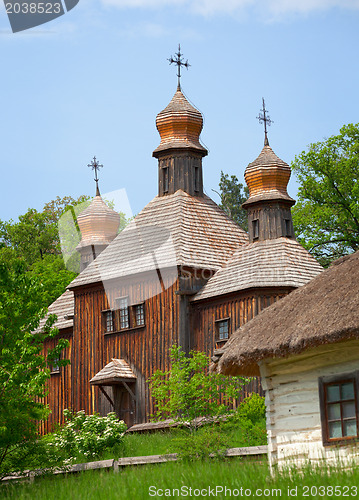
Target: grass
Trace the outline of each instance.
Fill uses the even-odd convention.
[[[188,429],[180,428],[175,428],[165,431],[157,431],[153,433],[129,433],[125,435],[121,445],[104,452],[99,456],[98,460],[102,460],[114,458],[151,455],[158,455],[178,452],[180,442],[190,435]],[[221,440],[225,445],[226,448],[262,445],[267,444],[267,440],[264,420],[256,425],[249,427],[243,424],[230,422],[222,423],[215,426],[214,432],[220,433]],[[198,430],[198,436],[208,434],[208,426],[204,426]],[[84,457],[78,457],[76,461],[78,463],[89,461]]]
[[[126,469],[117,474],[110,472],[86,472],[77,476],[59,477],[51,477],[38,479],[32,484],[2,485],[0,489],[0,495],[2,499],[33,500],[47,500],[54,497],[58,500],[88,500],[95,499],[102,500],[134,499],[138,500],[152,498],[150,494],[161,489],[164,496],[169,496],[164,490],[178,489],[170,496],[178,498],[182,488],[186,488],[182,493],[192,488],[192,497],[206,496],[194,491],[219,487],[239,490],[237,497],[248,497],[248,490],[254,497],[260,488],[262,497],[273,498],[290,498],[287,491],[297,488],[295,497],[303,498],[307,487],[309,495],[304,498],[327,498],[336,496],[345,496],[356,498],[354,487],[359,486],[359,469],[355,468],[350,471],[333,471],[329,473],[308,468],[304,474],[294,471],[273,477],[269,476],[267,464],[230,459],[228,460],[187,463],[180,462]],[[331,489],[336,487],[340,495],[331,494]],[[217,498],[227,498],[218,489]],[[348,494],[344,495],[344,487],[348,487]]]

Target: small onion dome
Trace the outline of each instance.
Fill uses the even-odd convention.
[[[174,148],[179,149],[193,149],[205,156],[209,153],[200,143],[199,137],[203,127],[203,118],[200,112],[190,104],[179,87],[177,90],[167,107],[157,115],[156,124],[158,130],[161,137],[161,144],[153,151],[153,156],[158,157],[161,152]]]
[[[249,189],[250,195],[248,199],[243,205],[244,206],[257,202],[269,200],[285,200],[289,202],[293,205],[296,202],[287,194],[287,186],[290,178],[291,172],[289,165],[279,158],[273,151],[269,145],[265,145],[257,159],[248,165],[245,171],[245,180]]]
[[[77,248],[79,248],[91,245],[102,245],[107,246],[117,235],[120,222],[120,215],[106,205],[106,204],[98,194],[91,202],[87,208],[78,215],[77,221],[81,231],[82,238]]]

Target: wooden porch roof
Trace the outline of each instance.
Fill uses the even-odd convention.
[[[121,359],[111,359],[113,360],[109,363],[102,369],[90,380],[90,384],[95,385],[111,385],[125,381],[134,382],[137,378],[133,372],[129,365],[125,360]]]

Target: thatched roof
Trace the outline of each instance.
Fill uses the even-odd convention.
[[[349,256],[338,260],[303,287],[299,288],[263,311],[257,316],[234,333],[222,350],[218,352],[217,365],[213,368],[223,374],[234,375],[242,374],[249,375],[259,375],[258,362],[266,358],[286,357],[292,354],[298,354],[306,349],[328,343],[333,343],[352,338],[359,338],[359,251]]]
[[[232,220],[208,196],[198,197],[191,196],[183,191],[178,189],[174,194],[160,197],[156,196],[85,270],[68,286],[70,288],[160,269],[171,268],[182,265],[196,268],[217,270],[227,262],[237,248],[248,241],[248,235]]]
[[[196,301],[251,288],[276,287],[296,288],[305,284],[322,271],[322,267],[296,240],[282,237],[271,240],[258,241],[241,246],[226,265],[217,272],[197,294],[192,301]]]

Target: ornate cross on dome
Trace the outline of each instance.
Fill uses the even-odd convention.
[[[259,121],[259,123],[264,123],[265,138],[264,145],[269,145],[269,143],[267,135],[267,123],[269,127],[272,123],[274,123],[270,118],[265,107],[265,102],[263,97],[262,100],[263,104],[263,108],[264,109],[260,110],[259,116],[257,118]]]
[[[94,157],[91,163],[87,165],[90,167],[95,171],[95,177],[94,179],[96,183],[96,196],[100,196],[100,190],[99,192],[98,181],[99,181],[98,176],[98,170],[101,168],[103,168],[103,165],[98,162],[95,156]]]
[[[178,53],[175,54],[175,58],[171,56],[168,60],[170,64],[176,64],[178,69],[177,73],[178,79],[178,89],[182,88],[181,87],[180,85],[181,71],[181,67],[183,66],[187,68],[187,71],[190,66],[187,59],[184,63],[183,55],[181,52],[180,44],[179,43],[178,49]]]

